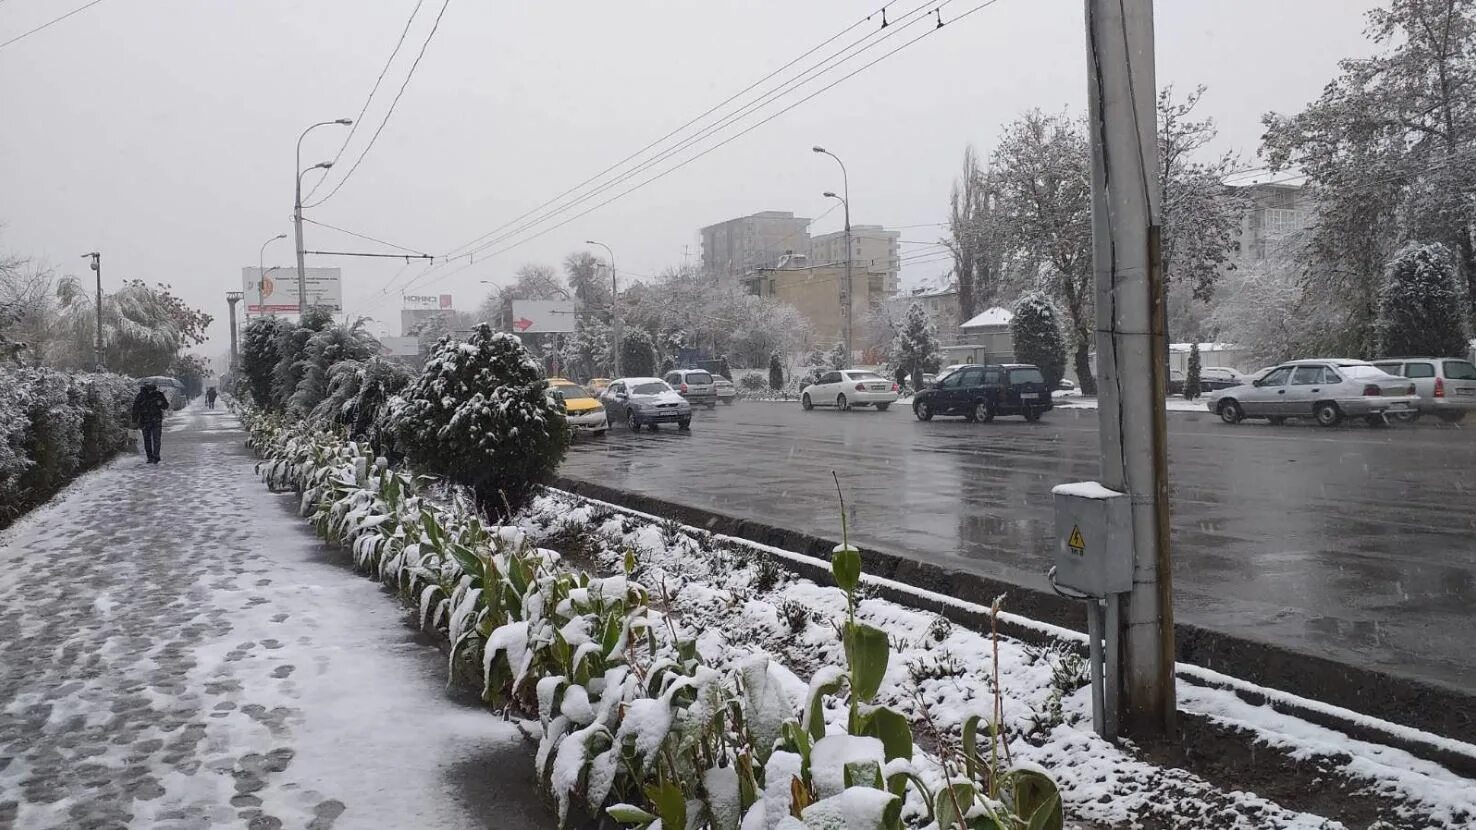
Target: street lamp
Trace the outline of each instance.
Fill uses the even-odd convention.
[[[842,315],[842,336],[848,364],[852,354],[852,312],[851,293],[853,252],[852,247],[852,232],[849,211],[849,197],[848,176],[844,163],[840,158],[823,147],[817,145],[812,147],[813,152],[830,156],[840,165],[843,176],[843,196],[838,197],[832,192],[826,192],[824,196],[841,199],[844,209],[845,224],[844,237],[846,249],[845,276],[840,289],[840,299]]]
[[[102,290],[101,285],[100,252],[90,252],[80,256],[85,259],[91,259],[90,267],[96,274],[96,325],[95,358],[96,370],[100,372],[104,369],[103,352],[102,321]]]
[[[350,125],[354,122],[350,119],[343,118],[334,120],[315,123],[304,130],[300,135],[296,145],[295,168],[296,172],[295,205],[294,215],[296,242],[296,258],[299,286],[299,307],[300,317],[307,312],[305,285],[304,250],[302,223],[302,196],[301,179],[304,172],[301,165],[301,144],[306,135],[317,127],[329,125]],[[323,162],[309,169],[330,169],[332,162]]]
[[[288,234],[282,233],[269,238],[261,245],[259,251],[259,279],[265,273],[264,264],[264,251],[266,246],[275,241],[286,238]]]
[[[618,379],[621,375],[621,324],[619,312],[619,298],[615,262],[612,249],[605,243],[593,240],[586,240],[585,244],[605,248],[610,259],[610,270],[612,289],[612,326],[613,353],[612,364],[613,374]]]

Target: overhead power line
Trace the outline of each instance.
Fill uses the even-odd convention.
[[[98,4],[104,0],[92,0],[84,5],[46,22],[34,28],[1,43],[0,49],[4,48],[42,31]]]
[[[422,251],[382,240],[368,235],[362,234],[308,218],[304,217],[302,221],[352,236],[363,240],[372,242],[413,254],[424,256],[429,256]]]
[[[315,207],[325,202],[338,192],[358,168],[372,148],[392,116],[396,107],[426,52],[437,31],[451,0],[445,0],[434,21],[432,27],[384,116],[368,143],[350,168],[326,196],[304,207]]]
[[[401,49],[416,17],[423,4],[424,0],[417,1],[394,47],[374,83],[349,132],[330,163],[336,165],[361,125],[364,117],[385,76]],[[305,198],[309,200],[329,177],[329,170],[325,169]]]

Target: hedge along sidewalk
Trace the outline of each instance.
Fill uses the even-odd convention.
[[[748,660],[767,655],[789,669],[823,678],[841,650],[835,626],[844,613],[845,592],[792,577],[775,563],[793,555],[554,491],[521,516],[517,533],[572,555],[595,572],[621,572],[628,564],[624,551],[635,550],[642,582],[660,587],[669,612],[683,626],[701,632],[695,645],[703,658],[724,671],[742,668]],[[1214,817],[1228,826],[1242,820],[1264,826],[1317,826],[1321,819],[1291,811],[1229,785],[1220,788],[1182,770],[1156,766],[1131,752],[1107,745],[1090,733],[1087,697],[1065,653],[1005,639],[1000,644],[1006,725],[1016,759],[1045,765],[1059,780],[1072,816],[1109,825],[1146,818]],[[1460,826],[1471,814],[1470,782],[1433,764],[1386,747],[1355,740],[1244,701],[1233,687],[1186,690],[1186,708],[1225,728],[1246,731],[1289,757],[1294,755],[1359,792],[1342,798],[1401,827]],[[857,616],[890,632],[899,658],[889,665],[876,701],[905,713],[919,731],[933,729],[940,746],[956,740],[963,722],[997,687],[988,673],[987,641],[936,616],[876,599],[862,599]],[[441,596],[430,585],[420,594],[422,615],[458,639],[468,634],[467,588],[455,577],[458,595]],[[343,520],[385,527],[384,511],[371,508],[372,499],[352,499],[353,482],[368,481],[368,464],[338,455],[338,473],[350,473]],[[378,551],[372,535],[353,541],[355,556],[381,578],[399,582],[407,567],[408,546]],[[938,783],[937,758],[922,752],[912,762],[926,780]],[[559,770],[557,745],[546,742],[539,760]],[[907,817],[914,826],[924,816],[909,792]],[[546,718],[560,712],[559,702],[540,700]],[[498,644],[484,666],[502,666]],[[1074,635],[1035,624],[1036,629],[1070,639]],[[303,449],[298,456],[305,463],[317,450]],[[826,713],[836,716],[834,701],[826,701]]]

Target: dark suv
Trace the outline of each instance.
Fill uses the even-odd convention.
[[[944,376],[916,395],[913,402],[913,412],[919,420],[928,421],[935,415],[960,415],[970,421],[989,422],[997,415],[1021,415],[1033,422],[1052,407],[1051,393],[1039,368],[1028,364],[1004,364],[1000,365],[965,365]]]

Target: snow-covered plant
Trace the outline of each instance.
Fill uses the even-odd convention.
[[[378,448],[381,417],[392,398],[401,393],[409,384],[412,377],[409,371],[401,364],[378,357],[372,357],[364,361],[350,360],[336,364],[330,369],[327,395],[312,412],[312,421],[345,427],[351,437],[365,439]]]
[[[1389,261],[1385,283],[1379,299],[1378,331],[1380,352],[1385,356],[1462,356],[1468,349],[1465,302],[1456,280],[1455,261],[1446,247],[1438,243],[1427,244],[1409,243]]]
[[[838,340],[826,357],[826,363],[830,369],[847,369],[850,365],[850,355],[844,342]]]
[[[940,363],[940,346],[935,326],[921,305],[915,302],[909,306],[890,349],[891,362],[905,369],[913,381],[912,388],[922,389],[922,373],[937,370]]]
[[[569,437],[561,404],[549,396],[541,368],[514,335],[492,331],[488,325],[481,323],[464,343],[443,338],[419,375],[405,391],[403,404],[394,414],[392,432],[415,468],[468,487],[483,514],[502,515],[520,508],[553,473],[567,449]]]
[[[632,327],[624,330],[621,337],[621,371],[627,377],[653,376],[657,370],[656,349],[650,335],[642,329]]]
[[[781,356],[777,351],[770,355],[768,370],[768,383],[771,390],[777,391],[783,388],[785,376],[783,360]]]
[[[1202,358],[1198,342],[1193,342],[1190,348],[1184,385],[1183,396],[1189,400],[1197,399],[1200,394],[1201,372],[1201,364]]]
[[[357,363],[368,359],[380,352],[380,345],[377,339],[364,328],[364,319],[330,326],[308,337],[300,364],[301,376],[286,405],[298,415],[309,415],[328,394],[333,367],[345,361]]]
[[[1016,359],[1022,362],[1036,365],[1041,371],[1048,386],[1054,389],[1065,371],[1066,348],[1060,315],[1055,305],[1045,293],[1036,291],[1022,296],[1015,305],[1010,325]]]

